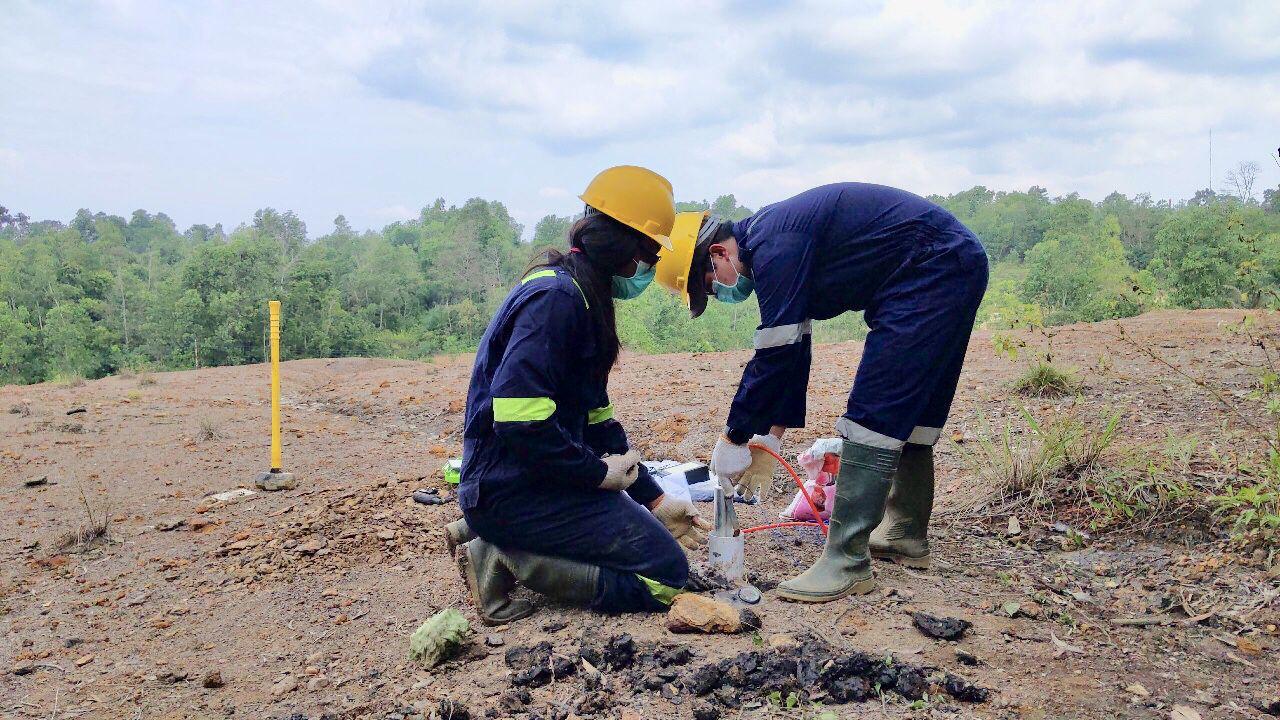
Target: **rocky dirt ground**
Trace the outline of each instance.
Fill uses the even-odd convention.
[[[427,617],[450,606],[475,619],[443,541],[442,524],[459,516],[455,502],[429,507],[410,500],[413,489],[443,486],[437,471],[458,450],[470,359],[461,357],[426,363],[355,359],[295,361],[283,365],[285,462],[301,479],[297,489],[217,501],[211,495],[247,486],[267,464],[266,367],[252,366],[101,379],[78,386],[0,387],[0,716],[19,718],[408,718],[440,714],[444,699],[478,717],[796,717],[1201,718],[1266,717],[1261,709],[1280,693],[1280,581],[1267,553],[1236,552],[1194,520],[1094,535],[1083,543],[1038,518],[1023,517],[1012,535],[1006,516],[977,521],[943,516],[934,529],[936,568],[928,572],[877,564],[881,588],[871,595],[813,607],[781,603],[765,592],[760,633],[698,636],[669,634],[661,616],[607,617],[551,605],[518,625],[479,631],[464,657],[429,671],[407,660],[408,637]],[[971,473],[964,454],[985,427],[1030,412],[1123,410],[1122,440],[1138,444],[1196,435],[1199,458],[1232,452],[1237,420],[1206,393],[1115,337],[1115,323],[1065,327],[1054,339],[1055,360],[1078,369],[1087,384],[1079,399],[1027,401],[1008,390],[1021,366],[996,356],[989,333],[975,334],[951,423],[938,451],[943,506]],[[619,416],[648,458],[706,459],[748,352],[625,357],[611,385]],[[961,702],[943,694],[914,704],[892,691],[865,702],[778,707],[731,686],[697,697],[698,673],[721,661],[750,686],[752,656],[767,663],[825,652],[953,673],[992,691],[984,703]],[[1123,322],[1129,333],[1179,366],[1237,393],[1248,387],[1249,348],[1223,330],[1240,312],[1155,313]],[[815,347],[807,427],[787,439],[789,455],[832,430],[860,355],[859,343]],[[778,530],[749,538],[747,567],[765,588],[802,570],[821,548],[815,531]],[[600,677],[579,673],[512,688],[530,654],[574,666],[582,644],[628,645],[635,646],[634,661],[599,661]],[[929,639],[913,625],[913,610],[968,620],[973,626],[958,642]],[[752,525],[775,518],[791,497],[790,484],[779,474],[768,502],[739,512]],[[86,525],[89,513],[111,519],[105,538],[62,550],[63,539]],[[811,635],[825,640],[826,651],[792,644]],[[1264,331],[1276,334],[1280,317],[1262,316]]]

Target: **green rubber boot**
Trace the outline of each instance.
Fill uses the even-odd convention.
[[[510,595],[517,581],[529,589],[556,600],[581,606],[589,605],[594,599],[599,579],[599,567],[572,560],[519,551],[505,551],[479,537],[460,546],[458,561],[461,573],[468,586],[481,621],[487,625],[501,625],[529,616],[537,610],[533,604],[523,600],[511,600]]]
[[[876,558],[888,560],[907,567],[928,569],[931,563],[927,532],[933,501],[935,485],[933,446],[908,443],[905,447],[887,500],[884,518],[872,533],[869,544],[871,555]]]
[[[892,478],[902,451],[878,448],[845,440],[843,444],[835,499],[823,552],[817,562],[802,574],[781,584],[776,594],[784,600],[813,603],[834,601],[852,594],[864,594],[873,590],[875,586],[868,549],[869,534],[881,521]]]
[[[510,596],[516,585],[516,578],[509,568],[501,550],[496,546],[480,538],[476,538],[458,547],[456,558],[460,573],[469,590],[481,622],[489,626],[506,624],[529,616],[536,612],[536,605],[524,600],[513,600]]]
[[[456,554],[457,547],[477,537],[475,533],[471,531],[465,518],[461,518],[449,523],[445,526],[446,536],[446,542],[449,555],[452,557]]]

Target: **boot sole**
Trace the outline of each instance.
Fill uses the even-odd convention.
[[[926,570],[931,569],[931,557],[927,555],[920,557],[914,557],[899,553],[871,550],[870,553],[873,558],[888,561],[905,567]]]
[[[802,593],[798,593],[779,587],[775,594],[782,600],[792,602],[813,603],[813,604],[830,602],[842,599],[851,595],[863,595],[872,591],[877,587],[874,577],[856,582],[835,594],[813,595]]]
[[[496,619],[488,616],[484,613],[478,581],[470,557],[468,548],[464,544],[459,546],[459,550],[456,554],[456,561],[463,580],[467,587],[479,619],[485,626],[495,626],[504,625],[528,617],[536,612],[536,607],[530,606],[525,612],[519,612],[508,618]]]

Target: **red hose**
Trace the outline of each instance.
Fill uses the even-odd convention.
[[[826,529],[820,523],[811,521],[788,521],[761,525],[743,529],[742,533],[748,533],[786,527],[798,527],[803,526],[810,527],[817,526],[821,528],[825,531]]]
[[[813,522],[806,521],[773,523],[744,529],[742,532],[747,533],[780,527],[809,526],[817,525],[825,537],[829,532],[826,524],[822,522],[819,510],[798,475],[789,463],[777,453],[765,446],[757,443],[751,443],[748,448],[763,450],[775,458],[787,471],[797,486],[817,521]]]

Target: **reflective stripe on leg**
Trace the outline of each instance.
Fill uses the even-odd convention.
[[[908,443],[919,445],[936,445],[940,436],[941,428],[937,428],[921,426],[916,426],[907,440]]]
[[[872,447],[890,450],[898,450],[902,448],[905,442],[871,430],[845,417],[841,417],[835,424],[836,431],[845,439],[852,442]]]

